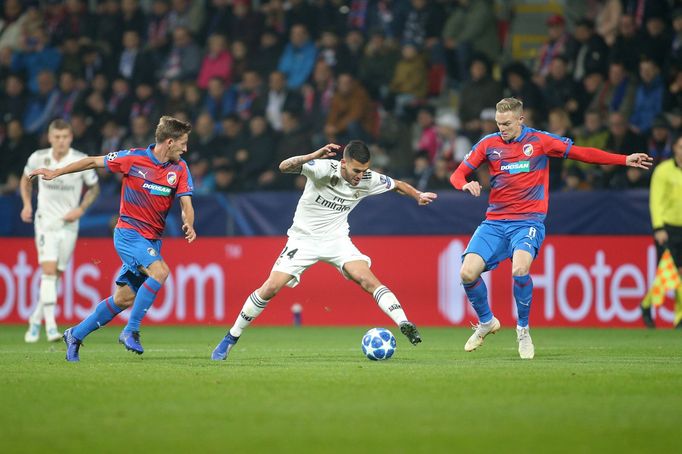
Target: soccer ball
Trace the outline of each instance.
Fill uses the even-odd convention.
[[[372,328],[363,336],[361,345],[363,353],[368,359],[375,361],[387,360],[393,356],[396,348],[396,340],[392,333],[388,329],[382,328]]]

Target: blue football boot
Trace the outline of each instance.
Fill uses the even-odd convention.
[[[228,332],[218,345],[212,352],[211,359],[216,361],[219,360],[225,360],[228,355],[230,350],[232,349],[239,339],[239,337],[235,337],[231,335],[228,330]]]
[[[139,331],[132,331],[134,332],[126,331],[122,331],[119,337],[118,342],[123,345],[124,345],[127,350],[131,351],[140,355],[144,353],[144,349],[140,342],[140,335]]]
[[[73,328],[68,328],[64,333],[62,337],[66,346],[66,360],[69,362],[79,362],[79,349],[83,342],[74,337],[72,333]]]

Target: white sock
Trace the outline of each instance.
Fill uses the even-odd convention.
[[[46,330],[48,331],[53,328],[57,328],[55,317],[55,307],[57,296],[57,276],[53,275],[47,275],[43,274],[41,277],[39,301],[39,305],[42,306]]]
[[[241,336],[244,329],[249,326],[252,322],[265,308],[270,300],[265,300],[259,297],[255,290],[246,300],[239,315],[231,329],[229,331],[232,336],[237,337]]]
[[[43,316],[43,303],[39,300],[34,310],[31,314],[29,318],[29,323],[33,325],[38,325],[42,324]]]
[[[388,315],[397,325],[408,320],[399,302],[390,289],[383,285],[374,290],[373,296],[378,305],[386,315]]]

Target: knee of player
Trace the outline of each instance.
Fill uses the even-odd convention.
[[[523,276],[528,275],[530,271],[530,267],[526,265],[522,265],[514,264],[512,266],[512,276]]]
[[[132,306],[134,302],[135,296],[134,294],[130,295],[116,294],[114,296],[114,303],[118,308],[124,309],[128,308]]]
[[[468,267],[462,266],[460,270],[460,277],[462,282],[465,283],[469,283],[475,281],[479,276],[479,274],[474,270]]]
[[[153,270],[152,275],[153,278],[160,283],[163,284],[168,277],[170,273],[170,269],[165,262],[159,262],[160,266],[157,267]]]

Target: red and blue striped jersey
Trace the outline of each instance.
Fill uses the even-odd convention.
[[[549,189],[549,157],[567,158],[573,144],[571,139],[523,126],[520,135],[510,142],[504,141],[499,133],[490,134],[481,139],[472,149],[460,166],[468,166],[470,173],[481,165],[484,161],[488,162],[491,189],[486,219],[495,220],[523,220],[527,219],[544,220],[548,209]]]
[[[162,236],[166,222],[166,217],[170,209],[174,198],[182,196],[191,196],[193,191],[193,181],[186,162],[182,159],[177,162],[169,162],[161,163],[152,153],[155,143],[145,149],[136,149],[124,150],[110,153],[104,157],[104,165],[109,171],[123,174],[120,207],[120,216],[116,227],[133,229],[148,239],[158,239]]]

